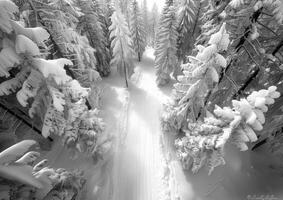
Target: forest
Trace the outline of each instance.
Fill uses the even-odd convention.
[[[0,0],[0,200],[278,200],[283,199],[283,82],[283,0]]]

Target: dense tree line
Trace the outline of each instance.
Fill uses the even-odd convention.
[[[174,81],[173,102],[165,106],[162,118],[163,130],[165,134],[175,134],[176,153],[185,167],[195,172],[206,166],[210,174],[215,167],[225,163],[225,146],[233,144],[242,151],[253,150],[264,144],[268,146],[269,151],[282,157],[282,97],[279,97],[282,92],[283,48],[283,0],[201,0],[166,0],[161,12],[156,3],[149,9],[147,1],[127,0],[53,0],[0,0],[0,129],[4,132],[0,136],[0,170],[1,194],[5,195],[3,199],[51,199],[57,195],[59,199],[78,199],[85,180],[81,172],[72,172],[45,166],[47,161],[35,162],[40,156],[37,151],[30,151],[30,148],[38,143],[41,149],[49,151],[54,139],[59,139],[73,158],[83,154],[95,160],[102,157],[108,149],[111,138],[104,134],[105,124],[99,114],[100,80],[116,71],[124,79],[127,88],[136,63],[143,60],[143,54],[148,46],[155,49],[156,82],[160,87]],[[34,140],[21,140],[31,135]]]
[[[167,77],[168,81],[172,79],[171,75],[178,67],[182,71],[177,78],[177,82],[174,86],[174,103],[166,106],[162,121],[165,133],[173,133],[178,135],[176,142],[177,154],[183,162],[184,166],[195,172],[206,165],[210,174],[214,167],[225,163],[224,158],[225,147],[234,144],[242,151],[253,150],[264,144],[268,145],[270,152],[275,152],[274,156],[283,154],[279,148],[282,144],[278,139],[282,137],[281,130],[282,123],[278,120],[282,114],[278,109],[282,106],[282,100],[274,100],[270,98],[278,98],[282,91],[281,70],[283,61],[281,40],[283,31],[282,26],[282,1],[243,1],[239,0],[225,1],[197,1],[183,0],[176,6],[179,10],[178,25],[174,28],[178,31],[176,37],[178,37],[176,45],[179,64],[173,66],[170,70],[163,65],[166,70],[162,72],[167,74],[157,74],[158,78]],[[170,11],[164,9],[160,22],[167,16]],[[161,55],[169,46],[160,46],[163,50],[158,51]],[[269,110],[266,105],[272,105]],[[171,57],[172,62],[177,58]],[[245,142],[252,142],[247,146]],[[169,32],[165,37],[169,38]],[[238,115],[232,114],[236,111]]]

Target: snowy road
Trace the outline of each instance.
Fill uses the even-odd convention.
[[[114,187],[113,200],[153,200],[164,199],[160,196],[164,190],[162,179],[164,166],[163,157],[160,147],[159,141],[161,132],[159,120],[159,113],[162,106],[162,102],[169,98],[168,96],[159,90],[155,83],[155,76],[153,64],[153,58],[152,51],[148,50],[145,55],[142,63],[137,68],[138,80],[134,81],[133,82],[129,89],[129,102],[127,115],[127,119],[122,119],[122,123],[127,120],[126,132],[126,137],[120,137],[120,142],[124,145],[120,145],[117,150],[116,161],[114,164]]]

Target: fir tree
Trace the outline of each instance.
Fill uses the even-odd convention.
[[[73,1],[63,0],[59,0],[52,2],[46,1],[46,3],[41,3],[37,1],[29,1],[29,6],[24,7],[29,14],[26,19],[26,23],[32,26],[40,22],[41,26],[45,27],[51,35],[50,39],[47,43],[50,49],[49,54],[49,58],[57,58],[64,57],[68,59],[72,60],[74,65],[68,67],[68,74],[80,80],[80,82],[86,86],[91,86],[97,73],[96,68],[97,61],[94,54],[95,52],[94,48],[91,47],[87,38],[81,35],[77,32],[76,28],[79,22],[79,18],[83,16],[83,14]],[[57,10],[54,14],[51,10]],[[37,12],[38,9],[41,12]]]
[[[80,22],[78,26],[78,28],[82,34],[87,36],[88,40],[90,41],[90,45],[94,48],[95,48],[95,54],[94,52],[97,62],[97,69],[101,76],[105,76],[109,75],[110,71],[110,62],[111,58],[109,50],[107,46],[107,36],[105,33],[105,28],[101,27],[104,25],[105,21],[104,17],[100,8],[98,4],[98,2],[89,0],[79,0],[78,2],[77,0],[78,7],[83,11],[84,15],[80,17]]]
[[[127,23],[129,26],[130,21],[129,18],[130,14],[129,11],[131,0],[116,0],[118,1],[121,12],[124,16]]]
[[[197,123],[189,123],[185,130],[186,136],[176,140],[175,144],[177,148],[177,155],[182,161],[185,167],[191,169],[195,173],[199,171],[199,169],[205,166],[208,169],[208,173],[211,174],[215,167],[225,164],[224,155],[224,146],[233,144],[241,151],[247,151],[248,149],[247,143],[258,141],[258,137],[254,131],[261,131],[265,122],[265,117],[264,112],[267,112],[268,108],[267,106],[275,103],[275,99],[279,98],[280,94],[275,86],[271,86],[266,90],[262,89],[262,90],[252,92],[247,98],[243,98],[239,100],[233,100],[232,103],[233,107],[226,107],[222,108],[216,105],[214,111],[202,121],[198,121]]]
[[[1,174],[0,178],[1,190],[1,199],[19,199],[18,197],[24,200],[32,199],[39,200],[50,200],[55,198],[66,199],[73,197],[79,196],[86,180],[84,177],[83,172],[78,170],[72,172],[62,168],[57,169],[50,167],[47,159],[39,161],[41,155],[39,152],[32,150],[39,146],[35,140],[24,140],[11,146],[0,153],[0,170]],[[52,198],[49,193],[54,193]]]
[[[46,30],[41,27],[27,28],[22,25],[21,21],[13,21],[13,15],[17,10],[10,11],[9,15],[2,10],[0,11],[5,13],[4,17],[4,21],[9,21],[4,30],[0,23],[0,29],[4,31],[6,36],[2,38],[3,48],[0,54],[2,61],[0,76],[4,76],[8,77],[0,85],[1,96],[15,94],[16,98],[21,107],[29,107],[25,110],[30,118],[38,118],[39,124],[42,128],[41,132],[44,137],[48,137],[52,134],[58,135],[63,142],[64,146],[68,148],[75,157],[78,152],[84,152],[91,156],[96,153],[94,149],[97,137],[102,134],[103,126],[102,120],[98,118],[96,110],[92,110],[90,105],[86,103],[90,89],[82,87],[72,72],[69,67],[74,64],[71,60],[64,58],[58,58],[61,53],[51,52],[54,48],[48,48],[46,44],[52,39],[52,35]],[[97,72],[93,74],[86,68],[96,66],[87,66],[83,64],[94,62],[93,49],[88,46],[88,42],[86,38],[79,35],[72,29],[68,29],[66,24],[58,22],[57,25],[69,30],[71,35],[62,37],[56,35],[58,41],[62,41],[61,47],[56,47],[56,50],[64,50],[68,51],[75,48],[84,55],[78,55],[78,58],[84,58],[84,60],[80,60],[81,68],[77,69],[76,73],[85,73],[87,76],[97,80],[100,76]],[[63,8],[61,2],[57,5],[55,1],[50,6],[55,9]],[[18,68],[18,70],[10,78],[12,68]],[[72,9],[68,2],[64,1],[69,7],[63,9]],[[91,119],[93,123],[85,124]],[[65,40],[71,44],[64,44]],[[69,16],[66,20],[72,21]],[[51,56],[57,57],[50,60]],[[67,112],[72,114],[65,116]],[[55,27],[48,27],[53,30]],[[19,13],[21,17],[22,20],[22,13]]]
[[[133,61],[133,56],[134,52],[132,48],[132,41],[130,37],[130,32],[128,28],[127,23],[123,15],[118,7],[116,5],[116,9],[114,12],[111,17],[111,21],[112,23],[110,27],[111,32],[110,36],[112,40],[111,45],[111,46],[113,50],[113,57],[111,61],[111,65],[117,67],[117,70],[119,74],[125,78],[126,87],[128,87],[128,78],[132,75],[133,71],[134,64]]]
[[[157,28],[159,17],[159,13],[158,8],[156,3],[155,2],[150,13],[149,28],[149,44],[153,46],[155,46],[155,39]]]
[[[147,0],[143,0],[142,7],[142,13],[143,21],[145,29],[143,30],[145,30],[146,38],[146,43],[148,43],[148,39],[149,27],[149,18],[148,11]]]
[[[200,33],[193,31],[196,35],[196,48],[188,58],[188,63],[182,65],[184,75],[178,77],[178,83],[174,85],[175,102],[167,107],[163,117],[164,131],[184,135],[185,137],[176,140],[177,154],[186,166],[197,172],[201,167],[207,165],[210,174],[214,167],[225,163],[223,146],[230,142],[236,145],[240,150],[244,151],[248,149],[247,142],[256,142],[259,134],[262,139],[254,147],[267,143],[272,151],[282,151],[278,148],[281,142],[279,136],[282,132],[282,111],[268,110],[267,105],[274,104],[273,108],[282,107],[282,101],[275,101],[280,95],[282,88],[278,82],[283,74],[279,70],[282,65],[282,55],[280,51],[283,42],[275,36],[282,35],[282,15],[280,1],[251,1],[234,0],[230,1],[211,1],[207,4],[197,5],[196,19],[201,15],[201,20],[195,20],[193,27],[200,25]],[[263,126],[266,120],[273,117],[274,113],[279,114]],[[268,89],[254,92],[263,87],[268,87]],[[269,16],[266,12],[274,14]],[[222,108],[215,105],[226,106]],[[212,110],[213,114],[208,111]]]
[[[111,46],[110,29],[109,31],[111,24],[111,17],[114,11],[114,5],[111,0],[104,0],[106,1],[101,4],[103,15],[103,16],[101,20],[102,26],[104,33],[104,35],[106,39],[106,46],[109,50],[111,58],[113,54],[112,51]]]
[[[156,58],[155,59],[155,65],[157,72],[156,71],[157,76],[157,80],[156,80],[158,85],[164,85],[170,81],[170,74],[176,70],[177,62],[177,58],[176,53],[177,49],[176,47],[178,32],[177,34],[176,25],[177,25],[175,9],[173,6],[173,1],[167,1],[160,20],[158,35],[157,36],[158,38],[155,51]]]
[[[131,37],[133,41],[133,45],[134,49],[137,54],[138,58],[138,61],[141,61],[142,55],[145,49],[145,28],[142,19],[141,14],[139,9],[138,4],[136,0],[133,0],[132,5],[131,14],[130,25]]]
[[[177,29],[179,34],[178,41],[178,58],[183,60],[188,53],[189,53],[192,47],[193,38],[194,26],[193,28],[196,12],[196,4],[194,0],[182,0],[181,4],[179,7],[178,23],[178,27]]]

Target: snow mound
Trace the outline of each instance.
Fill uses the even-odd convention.
[[[63,84],[72,79],[68,76],[64,68],[65,65],[73,65],[73,64],[70,60],[63,58],[61,58],[53,60],[47,60],[39,58],[35,58],[34,61],[33,60],[35,66],[37,66],[38,70],[42,73],[45,78],[47,78],[50,76],[52,76],[57,84]]]

